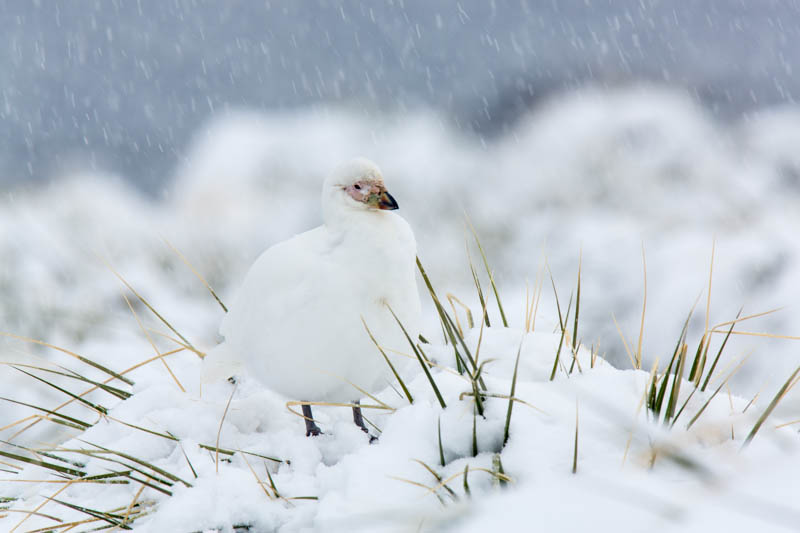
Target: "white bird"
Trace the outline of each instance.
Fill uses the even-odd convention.
[[[291,399],[302,401],[346,402],[361,396],[353,384],[371,393],[384,388],[392,376],[390,369],[371,340],[362,322],[362,317],[384,350],[409,351],[408,341],[389,310],[394,312],[414,339],[419,330],[420,304],[415,275],[416,242],[409,224],[394,212],[399,205],[387,191],[379,168],[369,160],[358,158],[339,167],[324,182],[322,194],[323,225],[274,245],[261,254],[247,274],[229,311],[220,326],[225,351],[242,364],[245,372],[273,390]],[[308,436],[320,434],[308,406],[303,406]],[[359,408],[354,408],[354,422],[366,432]]]

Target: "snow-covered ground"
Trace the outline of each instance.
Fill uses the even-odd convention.
[[[173,243],[228,301],[255,255],[272,243],[319,223],[319,188],[325,174],[338,162],[359,153],[378,162],[403,213],[415,230],[422,260],[441,294],[452,292],[477,310],[464,248],[464,213],[468,214],[487,250],[512,327],[522,327],[527,279],[532,292],[545,256],[565,308],[581,262],[581,337],[584,344],[598,346],[612,366],[630,368],[611,313],[630,342],[637,340],[643,295],[642,246],[647,260],[647,307],[643,340],[644,369],[669,357],[686,316],[700,294],[689,337],[695,347],[703,330],[712,243],[716,242],[709,324],[731,320],[743,305],[743,316],[784,306],[784,310],[740,325],[739,330],[800,336],[800,237],[800,112],[793,108],[768,110],[735,123],[716,123],[684,95],[650,86],[608,91],[586,90],[552,100],[503,138],[487,143],[462,136],[431,113],[366,119],[349,109],[259,114],[248,111],[222,116],[199,135],[158,202],[149,201],[110,176],[72,175],[41,189],[11,193],[0,208],[0,330],[60,345],[120,371],[154,354],[121,295],[131,296],[104,263],[105,259],[183,334],[203,351],[214,345],[221,311],[186,265],[161,238]],[[496,490],[486,472],[469,473],[474,498],[440,505],[436,497],[391,475],[431,485],[436,481],[412,458],[436,464],[435,424],[441,412],[421,375],[413,381],[419,402],[407,407],[390,389],[380,396],[398,410],[391,414],[366,414],[384,430],[379,446],[370,446],[348,421],[347,409],[319,409],[332,434],[314,441],[303,438],[301,421],[286,411],[284,402],[244,380],[237,390],[221,434],[220,445],[292,460],[272,470],[282,496],[318,496],[319,501],[269,501],[240,455],[218,467],[196,443],[213,444],[231,388],[225,384],[199,390],[199,359],[180,353],[169,362],[187,392],[182,394],[161,364],[134,371],[135,395],[112,410],[112,417],[179,435],[184,446],[103,420],[84,439],[114,449],[131,449],[193,484],[168,499],[147,488],[142,498],[164,500],[155,514],[139,522],[145,530],[169,532],[174,519],[187,531],[234,523],[277,524],[371,529],[382,518],[400,528],[470,530],[520,520],[568,529],[586,525],[744,530],[798,520],[786,499],[797,459],[795,425],[777,432],[771,420],[744,454],[738,452],[742,439],[782,383],[800,363],[797,340],[735,336],[726,348],[722,368],[743,355],[752,354],[731,382],[732,396],[720,394],[691,430],[664,431],[635,415],[647,375],[608,365],[547,384],[534,366],[552,364],[555,302],[546,277],[535,337],[526,344],[523,360],[534,367],[521,378],[518,395],[548,414],[518,404],[502,467],[515,482]],[[506,401],[494,399],[477,425],[480,455],[471,458],[472,403],[456,401],[464,383],[441,375],[450,407],[441,416],[448,466],[439,470],[446,476],[470,467],[488,467],[501,437]],[[3,397],[53,407],[64,397],[10,368],[0,368]],[[55,362],[86,370],[74,358],[14,339],[3,341],[3,359],[42,365]],[[713,474],[698,476],[661,457],[652,472],[646,468],[649,451],[662,445],[700,460]],[[485,339],[506,362],[515,355],[521,332],[494,329]],[[129,504],[137,486],[104,486],[103,509]],[[786,421],[800,418],[800,393],[792,390],[775,413]],[[581,435],[577,475],[570,474],[576,397],[579,401]],[[54,441],[59,435],[41,424],[14,439],[29,444]],[[32,499],[18,508],[32,509],[45,486],[7,483],[3,492],[25,491]],[[6,404],[0,414],[0,427],[33,412],[28,408]],[[497,363],[495,390],[508,392],[508,367]],[[74,486],[61,495],[76,502],[98,487]],[[430,305],[427,337],[441,337]],[[148,326],[158,324],[142,305],[133,306]],[[625,467],[621,466],[626,441],[638,418]],[[266,475],[260,458],[250,464],[262,481]],[[184,450],[200,477],[191,481]],[[741,416],[745,404],[760,390],[759,400]],[[2,526],[22,519],[12,512]],[[7,440],[21,425],[2,431]],[[462,492],[460,477],[448,485]],[[80,406],[67,413],[88,416]]]
[[[800,442],[791,426],[777,429],[771,419],[743,452],[741,445],[768,401],[748,407],[746,399],[724,393],[715,397],[688,431],[686,426],[711,396],[711,390],[694,394],[675,426],[670,431],[641,406],[649,375],[645,371],[619,370],[583,349],[573,370],[568,349],[554,381],[548,381],[560,336],[494,327],[484,330],[478,361],[495,360],[485,366],[484,377],[489,392],[509,395],[516,352],[522,344],[515,396],[524,402],[513,407],[508,443],[502,447],[508,402],[506,398],[487,398],[484,416],[476,416],[469,381],[455,373],[451,348],[429,345],[427,353],[445,367],[431,372],[448,407],[443,409],[421,371],[408,384],[413,404],[390,387],[362,404],[387,406],[392,410],[364,409],[367,418],[381,430],[379,443],[373,444],[352,422],[348,408],[317,407],[315,415],[325,435],[305,438],[302,420],[287,410],[283,399],[244,378],[235,386],[226,382],[201,387],[195,355],[172,358],[169,364],[187,392],[182,391],[157,364],[127,376],[135,379],[134,395],[77,438],[63,443],[56,455],[81,462],[78,468],[91,476],[138,467],[158,490],[133,483],[122,485],[62,484],[5,483],[0,497],[18,497],[12,507],[55,516],[67,523],[92,517],[43,498],[49,495],[62,502],[105,512],[115,509],[118,522],[128,513],[149,512],[135,523],[137,532],[231,531],[234,526],[249,526],[251,531],[527,531],[533,526],[550,531],[602,530],[631,531],[780,531],[794,528],[800,515],[792,487],[800,472]],[[55,526],[53,518],[32,515],[19,531]],[[47,477],[37,465],[8,478],[35,480]],[[11,512],[0,524],[9,530],[26,516]],[[242,451],[229,458],[199,446]],[[473,354],[481,333],[475,328],[467,337]],[[108,450],[90,458],[67,450]],[[693,388],[684,382],[680,405]],[[113,523],[90,522],[84,529]]]

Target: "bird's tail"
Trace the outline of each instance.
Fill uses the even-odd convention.
[[[203,362],[203,369],[201,379],[203,384],[207,384],[232,378],[240,374],[243,364],[232,352],[232,351],[224,341],[208,352],[206,357]]]

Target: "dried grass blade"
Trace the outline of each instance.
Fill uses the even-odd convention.
[[[166,238],[162,237],[164,241],[171,249],[186,265],[201,282],[210,293],[223,310],[227,314],[228,310],[217,294],[208,282],[178,249],[169,241]]]
[[[35,339],[4,332],[0,332],[0,335],[30,343],[39,345],[53,349],[75,358],[82,362],[103,372],[132,386],[134,385],[134,382],[111,370],[102,365],[91,360],[72,351],[46,342]]]

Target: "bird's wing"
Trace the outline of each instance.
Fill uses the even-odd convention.
[[[230,312],[226,315],[220,327],[220,333],[227,339],[240,336],[250,337],[259,331],[266,333],[280,331],[291,322],[296,323],[312,305],[319,296],[321,280],[328,279],[325,273],[330,269],[328,257],[335,244],[322,226],[270,247],[255,262],[243,281]]]

